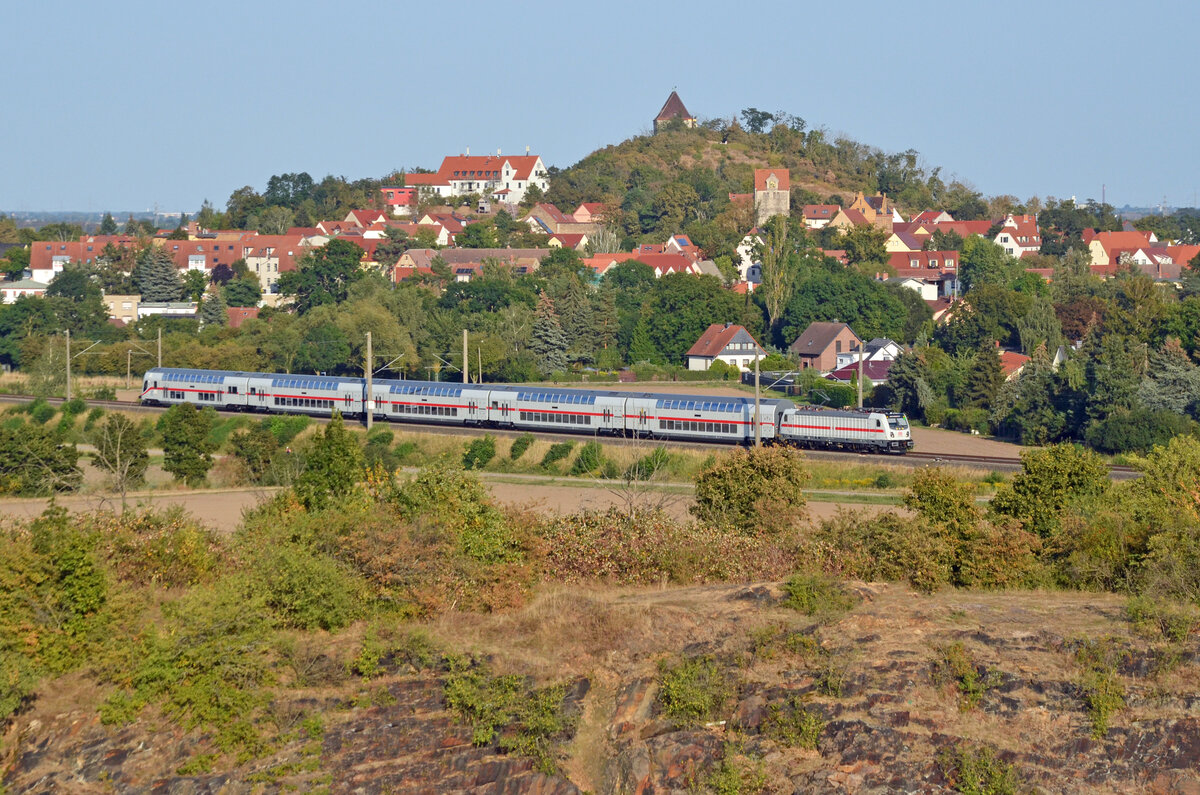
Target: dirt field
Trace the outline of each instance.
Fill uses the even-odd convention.
[[[278,489],[259,488],[197,491],[169,491],[141,492],[129,495],[127,501],[129,506],[151,506],[161,508],[178,505],[218,531],[231,533],[240,524],[244,511],[259,504]],[[611,507],[625,505],[625,496],[601,487],[584,487],[498,482],[487,482],[496,499],[503,504],[531,505],[543,513],[565,514],[586,510],[601,511]],[[120,497],[96,495],[59,497],[57,503],[73,512],[104,510],[120,510]],[[46,509],[47,499],[0,499],[0,518],[28,519],[36,516]],[[670,514],[680,519],[687,519],[692,499],[690,495],[668,495],[663,506]],[[833,516],[840,505],[832,502],[809,502],[809,514],[816,519]],[[848,507],[875,513],[888,509],[892,506],[852,504]]]
[[[992,438],[933,428],[916,427],[912,429],[915,450],[923,452],[934,452],[955,455],[970,455],[1004,457],[1019,459],[1021,450],[1030,449],[1013,443],[1001,441]]]

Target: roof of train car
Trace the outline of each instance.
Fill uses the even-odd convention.
[[[191,368],[154,367],[147,370],[146,374],[157,372],[167,374],[178,374],[191,376],[206,375],[217,375],[222,377],[271,378],[274,386],[279,380],[307,380],[323,384],[339,384],[349,382],[357,382],[363,380],[353,377],[313,375],[309,374],[284,374],[244,371],[207,370]]]
[[[796,411],[803,413],[818,414],[825,416],[848,418],[853,417],[864,417],[869,415],[878,413],[883,414],[888,414],[887,410],[874,409],[866,407],[861,409],[849,408],[836,409],[810,405],[801,405],[796,407]]]

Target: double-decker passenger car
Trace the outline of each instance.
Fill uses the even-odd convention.
[[[572,432],[654,438],[749,443],[758,435],[765,443],[776,441],[800,446],[865,451],[905,452],[912,447],[911,432],[905,415],[865,410],[835,410],[797,406],[783,399],[762,399],[757,407],[751,397],[639,393],[537,386],[461,384],[383,379],[373,379],[369,396],[364,378],[201,370],[182,368],[151,368],[143,379],[142,402],[160,405],[187,403],[224,409],[331,416],[335,410],[348,417],[372,417],[392,421],[513,428],[547,432]]]

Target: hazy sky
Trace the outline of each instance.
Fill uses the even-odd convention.
[[[1199,103],[1190,78],[1200,12],[1195,2],[1043,2],[1032,4],[957,2],[896,3],[694,2],[390,2],[347,4],[271,0],[189,3],[44,1],[7,7],[0,67],[5,78],[0,128],[0,210],[196,210],[205,197],[221,208],[232,191],[247,184],[261,191],[270,175],[289,171],[373,178],[405,165],[436,167],[445,154],[535,151],[550,165],[569,166],[596,148],[644,132],[674,86],[691,112],[701,118],[732,115],[746,106],[789,111],[817,126],[893,152],[916,148],[926,162],[991,194],[1100,198],[1103,183],[1111,203],[1191,205],[1200,186]]]

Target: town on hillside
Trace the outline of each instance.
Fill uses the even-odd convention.
[[[402,375],[438,377],[443,367],[464,369],[452,339],[464,327],[481,339],[476,378],[516,381],[649,366],[667,368],[651,377],[734,377],[757,368],[774,373],[773,384],[814,402],[848,406],[862,385],[868,404],[889,406],[934,423],[1025,439],[1084,438],[1113,417],[1144,425],[1148,414],[1174,407],[1180,419],[1194,418],[1200,403],[1129,398],[1166,390],[1149,385],[1169,364],[1193,377],[1197,342],[1196,275],[1200,246],[1194,215],[1121,222],[1106,204],[991,201],[922,173],[913,155],[866,154],[878,173],[857,189],[822,195],[818,188],[838,181],[827,140],[797,117],[746,109],[741,120],[700,121],[673,90],[654,120],[646,148],[703,144],[720,165],[706,172],[695,155],[629,165],[624,187],[599,182],[592,161],[614,162],[622,148],[603,149],[570,170],[551,169],[537,153],[447,154],[435,170],[414,170],[377,181],[314,180],[307,174],[278,175],[261,195],[248,187],[234,192],[223,212],[209,205],[171,230],[108,215],[95,231],[55,223],[37,230],[0,225],[2,326],[44,336],[66,330],[114,349],[155,329],[183,333],[247,325],[262,337],[293,315],[302,340],[324,344],[332,352],[242,362],[249,368],[334,372],[360,369],[360,332],[338,316],[362,276],[416,298],[412,316],[390,318]],[[1070,401],[1059,370],[1092,372],[1107,331],[1145,384],[1127,387],[1120,405],[1086,410],[1067,422],[1031,422],[1018,381],[1035,356],[1047,406]],[[23,368],[47,346],[9,343],[0,353],[4,368]],[[63,297],[102,308],[103,321],[55,308]],[[80,362],[81,368],[120,370],[123,356]],[[1160,414],[1150,425],[1179,425]]]

